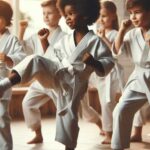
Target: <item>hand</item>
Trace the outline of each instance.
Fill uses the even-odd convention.
[[[0,61],[5,62],[7,59],[7,57],[5,53],[0,53]]]
[[[97,30],[97,35],[102,38],[105,38],[105,29],[103,28],[101,28]]]
[[[47,40],[48,37],[50,32],[49,31],[48,29],[44,28],[40,30],[39,29],[38,35],[41,41],[42,40]]]
[[[24,29],[25,30],[26,29],[28,25],[28,21],[26,20],[21,20],[19,23],[20,29]]]
[[[87,64],[89,64],[87,65],[91,64],[92,60],[94,59],[92,55],[90,53],[86,52],[83,56],[82,61]]]
[[[131,27],[132,23],[130,19],[126,19],[122,21],[120,26],[120,30],[124,30],[125,31]]]

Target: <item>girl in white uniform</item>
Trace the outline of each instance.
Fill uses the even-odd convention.
[[[67,35],[62,38],[59,42],[54,45],[54,49],[50,46],[51,53],[52,54],[44,57],[35,55],[27,56],[20,64],[15,67],[8,78],[3,79],[2,84],[0,82],[0,91],[1,95],[6,89],[19,82],[27,82],[34,77],[40,82],[43,86],[51,88],[56,90],[59,98],[57,102],[56,127],[56,140],[62,143],[66,146],[66,150],[74,150],[77,144],[78,132],[79,132],[78,121],[78,109],[80,102],[84,95],[87,89],[88,81],[90,74],[94,71],[101,76],[107,75],[114,65],[114,61],[112,57],[111,53],[109,49],[103,41],[91,31],[89,31],[87,26],[95,22],[99,15],[99,0],[68,0],[59,0],[58,5],[62,13],[65,17],[67,25],[74,30],[73,34]],[[94,8],[90,12],[88,8]]]
[[[135,69],[134,70],[130,76],[119,102],[115,108],[113,114],[113,127],[112,146],[111,144],[112,149],[117,149],[121,150],[127,148],[129,148],[130,144],[130,137],[133,118],[136,111],[141,107],[148,101],[150,102],[150,93],[149,89],[150,81],[150,71],[149,73],[150,65],[150,29],[150,1],[148,0],[126,0],[126,7],[130,14],[130,20],[124,20],[121,25],[120,29],[116,38],[114,44],[113,48],[114,54],[123,53],[123,52],[129,55],[132,59],[135,65]],[[136,27],[125,34],[126,30],[130,27],[131,23]]]
[[[42,34],[47,33],[48,38],[47,36],[45,40],[46,40],[48,44],[53,46],[53,45],[61,39],[65,34],[61,29],[58,24],[61,16],[57,8],[56,7],[56,0],[46,0],[41,3],[41,6],[43,10],[43,19],[45,23],[48,27],[50,29],[44,29],[40,30],[38,34],[34,34],[26,40],[23,40],[23,36],[27,26],[27,22],[25,21],[21,21],[20,24],[20,34],[19,36],[25,49],[27,54],[34,54],[42,56],[44,56],[46,52],[50,54],[52,52],[48,52],[48,49],[44,49],[44,48],[41,43],[40,35],[39,34]],[[57,97],[57,96],[56,92],[52,89],[47,88],[43,87],[36,79],[30,86],[28,91],[23,100],[22,107],[25,120],[27,126],[35,132],[35,136],[33,139],[28,142],[28,144],[32,144],[39,143],[43,142],[43,138],[41,130],[41,120],[40,107],[42,106],[51,99],[53,100],[56,105]]]
[[[123,75],[123,70],[122,66],[118,63],[117,59],[115,59],[115,65],[111,72],[105,77],[97,77],[97,87],[100,99],[102,114],[102,129],[103,129],[105,133],[105,137],[103,141],[102,140],[102,144],[108,144],[111,142],[112,130],[112,113],[117,103],[116,97],[117,99],[117,94],[120,93],[123,88],[123,84],[124,80]],[[98,30],[98,34],[102,39],[109,47],[111,49],[113,41],[114,41],[117,34],[118,26],[117,8],[116,8],[115,4],[111,1],[103,1],[105,2],[101,2],[101,7],[99,20],[98,18],[97,22],[97,26],[101,26],[100,27]]]
[[[23,53],[23,49],[17,38],[11,34],[10,33],[8,30],[8,28],[11,24],[12,14],[13,16],[13,11],[10,5],[6,2],[0,0],[0,80],[1,80],[8,75],[9,70],[19,62],[25,57],[25,53]],[[11,100],[11,89],[9,89],[3,93],[0,98],[0,150],[11,150],[13,149],[13,145],[11,133],[10,124],[10,118],[8,109],[10,100]]]

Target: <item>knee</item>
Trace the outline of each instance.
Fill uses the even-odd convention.
[[[26,100],[23,100],[22,105],[23,110],[28,109],[31,107],[31,102]]]
[[[0,113],[0,128],[3,128],[3,130],[6,126],[10,124],[10,120],[9,113],[5,111],[6,112]]]
[[[129,111],[124,105],[117,104],[117,105],[114,110],[113,113],[113,119],[117,117],[121,117],[128,116],[126,115],[130,112]]]

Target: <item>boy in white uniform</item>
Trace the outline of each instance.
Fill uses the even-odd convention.
[[[54,47],[50,46],[51,51],[51,55],[44,57],[32,55],[25,58],[20,64],[15,67],[8,78],[3,79],[2,84],[0,82],[0,94],[13,85],[19,82],[27,82],[34,77],[40,82],[43,86],[51,88],[56,90],[59,98],[57,102],[56,127],[56,140],[62,143],[66,146],[66,150],[74,150],[77,144],[78,132],[79,132],[78,121],[78,110],[80,102],[85,93],[87,89],[88,81],[90,74],[94,71],[101,76],[107,75],[114,65],[114,61],[110,51],[104,42],[97,36],[92,32],[94,31],[89,31],[87,25],[90,25],[95,22],[99,15],[99,0],[68,0],[59,0],[58,5],[62,13],[65,17],[67,25],[74,30],[73,34],[67,35],[62,38]],[[89,10],[90,7],[95,8],[90,11]],[[24,67],[23,69],[22,64]]]
[[[34,54],[42,56],[44,56],[46,52],[48,54],[52,53],[50,51],[48,52],[47,46],[45,49],[45,43],[47,43],[52,46],[62,38],[65,34],[61,29],[59,25],[58,24],[61,16],[56,6],[56,0],[46,0],[41,3],[41,6],[43,10],[43,19],[45,23],[48,27],[48,29],[41,29],[38,33],[33,35],[26,40],[23,40],[23,36],[25,32],[27,26],[27,22],[25,21],[21,21],[20,24],[20,32],[19,36],[22,43],[27,54]],[[25,121],[28,127],[34,131],[35,132],[35,136],[32,140],[28,142],[28,144],[32,144],[39,143],[43,142],[43,138],[41,130],[41,120],[40,107],[42,106],[51,99],[52,99],[56,106],[57,96],[57,95],[55,91],[51,89],[43,87],[36,79],[30,86],[27,93],[24,98],[23,101],[22,105]],[[39,37],[43,35],[43,34],[47,34],[48,35],[44,37],[44,39]],[[47,41],[43,44],[42,46],[42,41]]]
[[[148,0],[126,0],[126,6],[130,14],[130,20],[124,20],[122,23],[114,44],[114,49],[113,47],[114,54],[123,53],[123,52],[131,56],[133,61],[135,65],[135,69],[134,70],[130,76],[122,95],[113,113],[113,127],[112,146],[111,144],[112,149],[115,149],[122,150],[126,148],[129,148],[130,144],[130,137],[132,125],[133,118],[136,111],[143,105],[148,101],[150,102],[150,93],[149,89],[150,81],[150,74],[149,70],[150,66],[150,37],[149,33],[150,27],[150,1]],[[131,23],[136,27],[125,34],[126,30],[130,27]]]
[[[25,57],[25,53],[23,52],[23,48],[16,37],[9,33],[8,27],[12,24],[11,23],[13,12],[13,11],[10,5],[6,2],[0,0],[0,80],[1,80],[8,75],[9,70],[19,62]],[[0,150],[11,150],[13,149],[13,145],[11,133],[10,124],[10,118],[8,109],[11,98],[12,92],[11,94],[11,89],[8,89],[0,98]]]

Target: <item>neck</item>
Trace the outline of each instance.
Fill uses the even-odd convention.
[[[107,33],[111,31],[112,30],[114,29],[111,28],[106,28],[105,31]]]
[[[49,26],[49,31],[51,32],[55,30],[58,26],[59,25],[55,26]]]
[[[75,33],[77,34],[81,34],[84,35],[89,31],[88,27],[84,27],[86,28],[79,28],[75,29]]]
[[[89,31],[88,28],[83,28],[85,29],[81,28],[83,29],[76,29],[74,32],[74,37],[76,46],[88,32]]]
[[[150,38],[150,36],[148,32],[150,29],[150,28],[141,28],[142,33],[145,40],[149,40]]]
[[[7,29],[5,28],[0,31],[0,36],[2,36]]]

